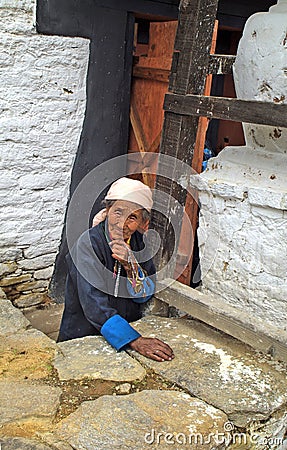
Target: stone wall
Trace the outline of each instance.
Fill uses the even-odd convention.
[[[85,112],[86,98],[86,78],[89,53],[89,39],[38,35],[35,28],[35,18],[36,0],[0,0],[0,56],[1,60],[0,93],[2,100],[0,117],[1,125],[1,139],[0,215],[1,219],[0,284],[10,298],[21,307],[41,302],[45,296],[60,242],[69,190],[70,176],[79,141]]]

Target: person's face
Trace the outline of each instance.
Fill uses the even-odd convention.
[[[128,201],[118,200],[107,210],[108,224],[108,229],[111,239],[114,240],[119,239],[127,241],[135,231],[139,230],[140,231],[146,227],[146,223],[143,222],[142,213],[142,209],[138,209],[138,205]]]

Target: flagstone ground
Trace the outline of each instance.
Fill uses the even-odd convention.
[[[0,332],[1,336],[0,353],[0,438],[1,450],[81,450],[174,448],[217,449],[287,450],[287,387],[286,366],[224,334],[192,319],[164,318],[156,316],[147,316],[133,325],[145,336],[156,336],[168,342],[174,349],[175,357],[173,361],[158,363],[131,351],[118,353],[107,344],[102,337],[88,337],[57,344],[45,334],[55,337],[61,316],[62,306],[52,305],[41,310],[32,309],[25,312],[25,316],[7,300],[3,294],[0,300]]]

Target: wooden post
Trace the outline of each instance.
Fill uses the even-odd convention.
[[[203,95],[209,64],[213,30],[217,12],[218,0],[182,0],[180,6],[179,21],[175,43],[172,68],[169,86],[169,91],[174,94],[186,95],[190,94]],[[172,156],[185,163],[191,167],[198,126],[198,117],[188,117],[169,112],[165,112],[163,131],[160,154]],[[171,212],[171,204],[164,205],[159,195],[155,194],[155,210],[152,220],[152,225],[161,236],[162,244],[156,258],[157,268],[162,268],[169,262],[169,271],[173,270],[170,261],[171,256],[174,250],[174,234],[179,237],[183,212],[181,207],[176,207]],[[176,183],[176,176],[167,178],[158,176],[156,182],[156,190],[165,192],[170,198],[175,198],[184,206],[186,198],[186,191]],[[177,229],[171,229],[170,222],[171,214],[175,215]],[[167,273],[166,276],[172,276],[174,273]],[[164,211],[164,216],[158,210]]]
[[[177,262],[178,267],[175,269],[179,269],[181,274],[177,280],[185,284],[190,285],[192,270],[193,257],[195,236],[197,231],[198,215],[198,193],[193,189],[193,196],[188,192],[185,205],[185,211],[190,221],[193,232],[189,239],[187,241],[185,220],[183,221],[179,246],[179,252],[183,246],[188,245],[192,247],[187,251],[183,248],[184,255],[190,256],[188,262],[184,261],[184,265],[186,265],[182,273],[182,266],[180,267]],[[201,173],[202,169],[203,155],[206,137],[206,133],[208,125],[208,119],[205,117],[199,117],[197,136],[194,151],[192,162],[192,167],[197,173]],[[216,20],[214,25],[210,55],[215,53],[218,28],[218,20]],[[207,74],[204,92],[204,95],[209,96],[211,92],[212,78],[212,74]]]

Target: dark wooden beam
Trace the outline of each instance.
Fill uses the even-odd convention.
[[[128,147],[129,125],[130,90],[132,63],[132,55],[134,20],[133,16],[124,12],[101,9],[94,9],[94,24],[99,36],[91,41],[89,63],[86,86],[87,92],[86,110],[79,145],[72,172],[70,190],[71,197],[84,177],[93,169],[104,162],[110,160],[123,154]],[[58,301],[63,299],[64,285],[66,274],[66,261],[65,257],[68,251],[64,229],[60,249],[57,257],[55,273],[50,288],[51,295]],[[74,223],[77,223],[75,240],[87,227],[87,215],[92,215],[100,209],[104,193],[95,201],[95,205],[92,212],[86,197],[80,201],[78,206],[74,213]],[[115,173],[109,173],[107,179],[117,178],[124,175],[126,169],[123,161],[117,168]],[[95,181],[95,188],[98,181],[96,176]],[[101,38],[106,35],[106,39]]]
[[[224,14],[228,16],[236,16],[244,18],[248,18],[251,15],[257,12],[262,11],[267,11],[272,5],[276,4],[276,0],[238,0],[234,1],[226,0],[220,0],[218,10],[219,14]]]
[[[103,8],[103,17],[111,11],[119,11],[119,15],[124,12],[137,13],[141,15],[146,13],[150,17],[154,16],[167,18],[165,20],[177,19],[178,13],[178,5],[173,0],[164,2],[148,0],[74,0],[37,0],[37,32],[45,34],[56,34],[68,36],[74,36],[89,37],[98,36],[98,31],[96,26],[98,9]]]
[[[232,68],[235,61],[235,56],[228,55],[224,55],[212,54],[214,55],[210,55],[209,61],[208,72],[209,74],[218,75],[228,74],[232,73]]]
[[[202,116],[239,122],[254,123],[279,127],[287,127],[287,105],[283,104],[257,101],[250,101],[230,98],[218,97],[208,97],[200,95],[187,95],[167,94],[165,98],[164,109],[174,114],[197,117]]]
[[[218,1],[214,0],[182,0],[180,5],[179,22],[177,30],[169,87],[169,91],[178,94],[185,95],[190,93],[195,94],[203,94],[208,70],[210,51]],[[183,210],[180,206],[185,204],[186,196],[186,191],[174,181],[177,180],[176,167],[174,167],[174,177],[170,167],[169,176],[163,177],[158,176],[156,182],[155,199],[155,211],[152,218],[152,225],[161,236],[162,244],[155,260],[159,268],[168,266],[170,272],[168,276],[173,276],[173,263],[170,258],[177,244],[174,240],[174,236],[179,237],[180,233]],[[198,123],[198,117],[179,116],[166,111],[163,128],[163,134],[160,151],[161,154],[171,156],[191,167],[196,139]],[[160,195],[156,195],[157,191],[163,192],[171,199],[177,199],[179,203],[176,207],[172,207],[172,203],[165,204]],[[175,223],[176,229],[172,228],[169,220],[171,216],[176,218]],[[166,218],[156,210],[165,211]]]
[[[188,93],[199,94],[203,93],[205,85],[206,76],[208,73],[208,63],[212,41],[212,36],[217,10],[218,0],[186,0],[181,2],[178,28],[175,43],[175,52],[173,58],[172,72],[170,80],[170,91],[183,95]]]

